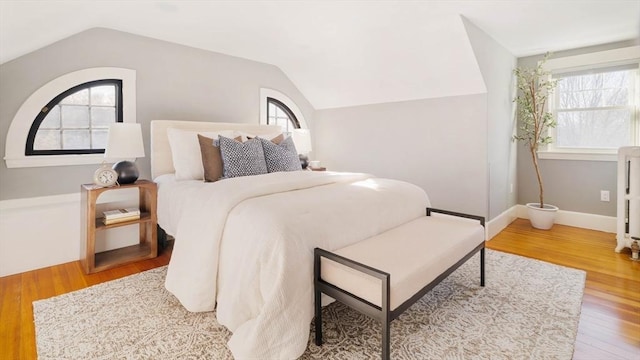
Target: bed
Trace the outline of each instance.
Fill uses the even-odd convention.
[[[176,238],[165,284],[187,310],[195,312],[216,310],[217,320],[234,334],[227,344],[236,359],[294,359],[299,357],[307,347],[311,321],[313,317],[313,248],[318,247],[331,250],[341,248],[422,216],[430,204],[426,193],[419,187],[402,181],[376,178],[368,174],[306,171],[279,172],[207,182],[197,179],[180,179],[178,167],[189,161],[175,161],[167,133],[179,129],[211,134],[223,131],[238,131],[255,136],[273,136],[274,126],[156,120],[151,122],[151,166],[153,179],[159,184],[158,199],[158,222],[167,232]]]

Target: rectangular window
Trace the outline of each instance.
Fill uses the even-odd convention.
[[[634,144],[635,116],[636,111],[635,88],[637,69],[622,70],[618,69],[601,69],[596,72],[591,72],[579,74],[564,74],[557,77],[559,81],[555,94],[555,115],[557,124],[554,144],[556,149],[593,150],[616,150],[622,146],[629,146]]]
[[[541,158],[601,160],[615,160],[615,156],[605,157],[616,153],[619,147],[640,145],[640,75],[638,59],[615,59],[615,54],[623,51],[610,51],[599,53],[581,55],[569,58],[561,58],[549,61],[547,67],[552,73],[552,78],[558,80],[558,85],[549,101],[549,109],[553,114],[557,126],[548,131],[553,140],[547,147],[546,151],[540,151]],[[595,155],[593,157],[583,155]]]

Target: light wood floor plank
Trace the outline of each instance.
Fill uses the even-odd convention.
[[[19,274],[5,277],[0,279],[0,349],[2,349],[2,358],[13,359],[19,358],[19,354],[21,333],[21,327],[22,323],[20,307],[22,295],[22,275]]]

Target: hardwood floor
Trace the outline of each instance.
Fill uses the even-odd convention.
[[[162,252],[157,258],[146,260],[88,275],[84,275],[79,261],[72,262],[0,278],[0,360],[36,359],[35,330],[33,320],[32,301],[44,299],[84,288],[158,267],[168,264],[171,254],[170,247]]]
[[[630,252],[628,248],[619,253],[614,252],[616,242],[614,234],[554,224],[553,230],[547,231],[533,229],[527,220],[518,219],[486,244],[488,248],[587,271],[587,276],[578,332],[574,354],[575,360],[608,359],[640,359],[640,263],[629,260]]]
[[[614,252],[615,242],[614,234],[557,225],[550,231],[533,230],[527,220],[518,219],[486,244],[488,248],[542,260],[587,271],[587,280],[574,356],[576,360],[607,359],[640,359],[640,262],[629,261],[629,248],[619,254]],[[47,298],[140,272],[167,264],[171,253],[170,249],[164,251],[159,257],[85,276],[78,261],[0,278],[0,359],[36,359],[35,333],[31,303],[35,300]]]

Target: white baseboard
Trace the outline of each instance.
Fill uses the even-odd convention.
[[[6,200],[0,202],[0,276],[5,276],[77,260],[80,258],[81,225],[80,220],[80,193]],[[127,226],[103,232],[96,237],[96,250],[103,251],[134,244],[138,241],[136,228]],[[107,208],[137,206],[138,195],[134,188],[133,194],[127,188],[116,191],[108,191],[101,195],[98,202],[107,204],[97,206],[98,211],[103,211]]]
[[[607,216],[569,211],[559,210],[554,223],[558,224],[577,227],[605,232],[616,233],[617,229],[616,217]],[[487,239],[490,240],[499,233],[517,218],[521,218],[528,219],[527,209],[525,205],[515,205],[493,219],[487,222]]]
[[[486,230],[487,234],[486,240],[490,240],[499,233],[518,217],[517,208],[516,206],[513,206],[491,220],[487,222]]]
[[[588,229],[601,231],[605,232],[616,233],[617,229],[616,217],[584,213],[561,210],[559,210],[555,220],[555,224],[559,224]],[[516,205],[517,209],[517,217],[521,218],[528,219],[527,209],[525,205]]]

